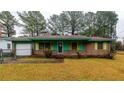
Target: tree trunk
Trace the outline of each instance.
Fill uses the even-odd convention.
[[[31,36],[33,37],[33,32],[31,32]]]
[[[74,35],[75,31],[75,27],[73,25],[72,27],[72,35]]]
[[[9,28],[7,25],[7,36],[10,37],[10,34],[9,31],[10,33]]]
[[[8,32],[8,37],[10,37],[10,34]]]
[[[38,30],[37,29],[36,34],[38,37],[39,35]]]

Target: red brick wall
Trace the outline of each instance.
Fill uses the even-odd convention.
[[[33,55],[44,56],[45,56],[43,51],[39,50],[34,50],[33,53]]]
[[[103,56],[108,54],[109,52],[109,47],[107,50],[99,49],[95,50],[95,43],[87,43],[86,46],[86,51],[87,55],[91,55],[95,56],[99,55]],[[111,44],[108,44],[108,48],[109,46]]]
[[[109,52],[109,47],[108,50],[105,50],[101,49],[103,50],[98,49],[100,50],[95,50],[95,43],[88,43],[84,45],[86,45],[86,50],[82,52],[80,52],[81,56],[82,57],[93,56],[97,56],[95,57],[100,56],[104,56],[108,54]],[[64,52],[62,55],[65,57],[77,57],[77,52],[75,51],[67,51],[69,52]],[[43,51],[39,50],[36,50],[32,53],[35,55],[41,56],[45,56]],[[53,53],[53,57],[55,55],[59,55],[59,53]],[[108,48],[109,46],[111,44],[108,44]]]

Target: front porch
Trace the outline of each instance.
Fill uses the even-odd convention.
[[[86,52],[85,42],[81,41],[36,41],[38,42],[34,42],[33,45],[33,53],[31,54],[39,56],[45,56],[45,53],[43,52],[50,50],[48,51],[52,51],[52,56],[61,55],[63,55],[65,57],[72,57],[77,56],[77,52],[80,52],[81,55],[85,56]]]

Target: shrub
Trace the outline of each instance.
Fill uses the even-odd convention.
[[[77,57],[80,58],[81,58],[81,54],[78,50],[76,53],[77,53]]]
[[[114,51],[110,51],[110,52],[107,56],[107,58],[112,59],[114,59],[115,55],[116,52]]]
[[[110,52],[107,56],[109,59],[114,59],[116,52],[115,48],[111,47]]]
[[[50,58],[52,57],[52,51],[50,50],[46,50],[44,51],[45,57]]]
[[[12,53],[3,53],[3,56],[6,57],[11,57],[12,55]]]
[[[58,55],[54,55],[55,61],[56,63],[60,63],[64,62],[64,55],[62,54],[56,54]]]
[[[64,55],[60,54],[58,54],[54,56],[54,58],[59,59],[64,59]]]

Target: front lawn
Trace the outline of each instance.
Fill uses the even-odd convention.
[[[93,58],[75,59],[66,59],[65,58],[64,63],[47,63],[31,64],[27,63],[29,64],[0,64],[0,80],[124,80],[124,54],[120,53],[122,54],[117,54],[117,55],[115,60],[99,58]]]

